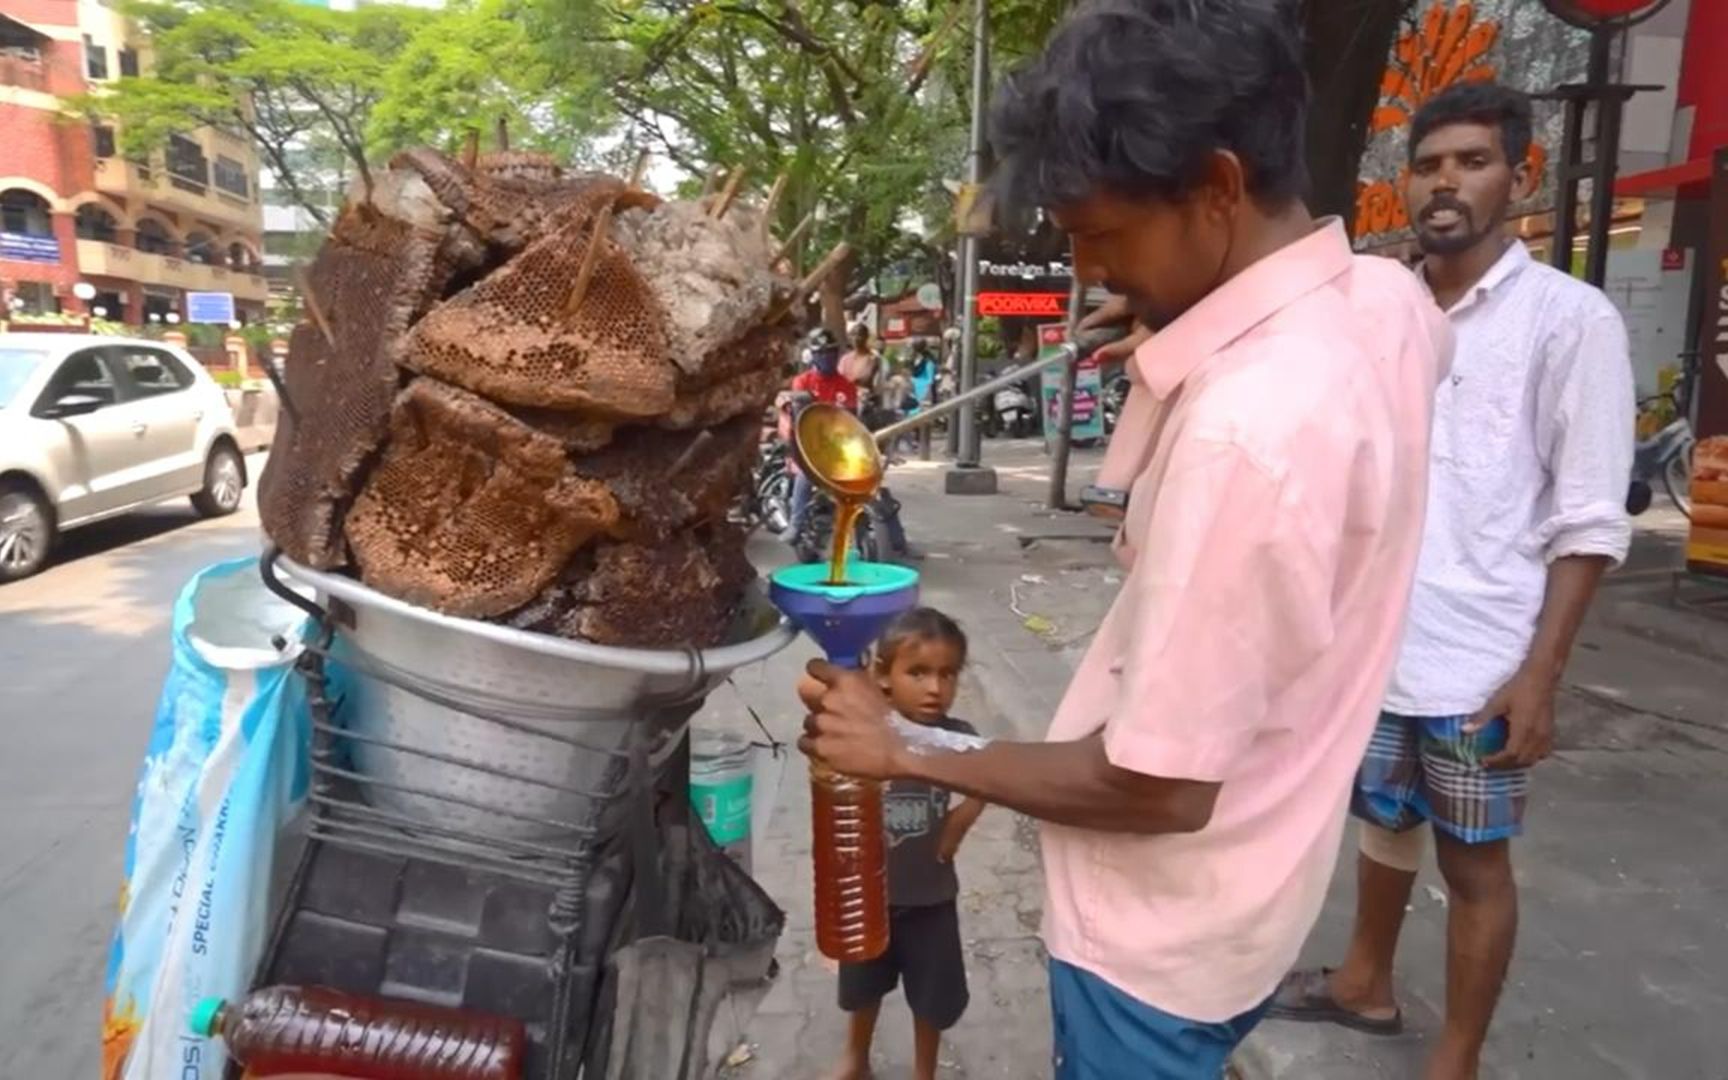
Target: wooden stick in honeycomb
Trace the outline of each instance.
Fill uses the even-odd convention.
[[[709,209],[709,217],[717,220],[723,218],[735,200],[746,172],[745,168],[741,166],[732,170],[724,186]]]
[[[770,259],[772,265],[777,265],[787,256],[803,237],[815,220],[816,210],[812,209],[794,228],[780,244]]]
[[[578,270],[577,276],[566,303],[566,313],[573,314],[579,309],[587,293],[599,256],[610,241],[613,208],[609,202],[596,216],[590,235],[588,246]]]
[[[336,339],[322,309],[315,292],[312,288],[306,269],[303,265],[296,273],[299,290],[307,312],[331,348],[336,348]]]

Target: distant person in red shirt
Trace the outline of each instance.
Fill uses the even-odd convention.
[[[791,407],[781,415],[788,424],[799,409],[813,402],[822,402],[857,412],[860,400],[857,386],[838,371],[841,352],[839,342],[829,330],[819,327],[807,337],[806,352],[809,367],[794,378],[792,385],[793,399]],[[795,474],[791,508],[791,521],[783,538],[790,543],[797,537],[811,503],[813,488],[808,476],[789,459]],[[789,429],[783,433],[790,446],[792,441]]]
[[[808,393],[816,401],[832,404],[856,412],[859,405],[859,389],[852,379],[839,372],[840,348],[833,334],[825,328],[818,328],[809,334],[806,349],[809,367],[793,379],[792,386],[793,393]]]

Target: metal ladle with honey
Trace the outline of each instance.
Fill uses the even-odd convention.
[[[856,517],[880,487],[887,464],[880,446],[907,432],[915,431],[979,399],[1018,382],[1054,364],[1069,363],[1125,335],[1120,327],[1107,327],[1080,335],[1076,340],[1063,344],[1060,354],[1021,365],[905,419],[872,432],[853,413],[831,404],[815,403],[801,410],[794,425],[794,441],[797,458],[813,483],[835,499],[837,510],[829,569],[829,583],[838,584],[845,582],[846,558]]]

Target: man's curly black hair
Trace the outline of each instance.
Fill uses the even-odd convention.
[[[1523,163],[1528,156],[1533,137],[1532,107],[1528,94],[1494,82],[1457,84],[1432,97],[1420,107],[1412,121],[1409,136],[1409,154],[1413,163],[1419,143],[1435,130],[1455,123],[1472,123],[1498,128],[1507,162],[1515,167]]]
[[[1308,94],[1300,32],[1291,0],[1085,0],[1057,28],[1041,55],[1003,80],[992,107],[992,144],[998,160],[996,191],[1015,209],[1069,205],[1100,191],[1128,197],[1183,198],[1201,181],[1213,151],[1231,151],[1243,162],[1249,193],[1262,205],[1274,205],[1306,193],[1304,130]]]

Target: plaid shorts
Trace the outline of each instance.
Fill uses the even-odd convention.
[[[1480,761],[1506,746],[1506,722],[1499,718],[1472,735],[1462,732],[1468,716],[1414,717],[1384,712],[1379,717],[1352,794],[1352,814],[1392,831],[1403,831],[1427,821],[1450,836],[1468,843],[1484,843],[1520,835],[1529,785],[1529,769],[1486,769]]]

